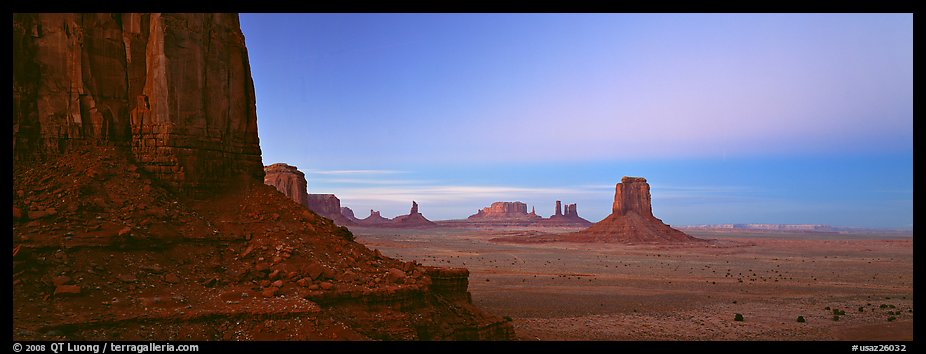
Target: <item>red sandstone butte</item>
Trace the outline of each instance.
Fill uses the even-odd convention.
[[[293,166],[283,163],[277,163],[264,167],[265,174],[264,183],[274,187],[286,196],[305,207],[309,207],[307,188],[307,182],[304,173],[298,170],[297,166]]]
[[[617,242],[622,243],[664,243],[702,241],[673,228],[652,215],[650,187],[645,178],[625,176],[616,186],[614,201],[611,214],[600,222],[594,224],[587,229],[570,235],[565,235],[568,239],[576,241]]]
[[[555,203],[555,209],[554,214],[549,218],[541,220],[540,224],[546,226],[588,226],[593,224],[591,222],[579,216],[577,210],[577,204],[566,204],[565,213],[561,212],[561,201],[556,200]]]

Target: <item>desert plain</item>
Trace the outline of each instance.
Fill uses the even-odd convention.
[[[468,268],[473,304],[511,320],[519,340],[695,340],[722,341],[759,340],[913,340],[913,237],[888,233],[726,232],[707,230],[685,230],[692,236],[712,241],[701,244],[528,243],[500,242],[493,238],[578,231],[574,228],[503,228],[493,229],[455,228],[394,229],[350,227],[359,242],[390,257],[436,266]],[[742,314],[742,321],[735,320],[736,314]]]

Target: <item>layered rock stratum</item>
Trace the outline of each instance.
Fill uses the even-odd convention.
[[[265,184],[258,141],[253,89],[244,41],[236,14],[13,14],[13,248],[13,338],[17,340],[103,340],[512,339],[514,330],[508,321],[481,311],[470,302],[466,269],[437,268],[395,260],[355,242],[350,231],[311,211]]]

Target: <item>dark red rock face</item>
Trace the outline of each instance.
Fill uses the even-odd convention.
[[[13,19],[13,137],[14,161],[21,162],[61,155],[77,145],[93,144],[102,141],[130,146],[137,163],[145,170],[175,189],[192,191],[222,187],[242,179],[261,180],[263,174],[256,120],[256,110],[247,52],[236,14],[14,14]]]
[[[274,187],[288,197],[305,207],[309,207],[309,199],[307,191],[307,183],[304,173],[298,170],[298,168],[284,163],[279,163],[264,167],[265,174],[264,183]]]

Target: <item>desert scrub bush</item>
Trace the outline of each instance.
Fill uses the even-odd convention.
[[[744,321],[744,319],[743,315],[739,313],[735,313],[734,320],[735,321]]]
[[[833,321],[839,321],[840,317],[838,315],[834,315],[832,318]]]
[[[805,318],[802,316],[798,316],[796,321],[800,323],[802,323],[806,322]]]
[[[892,322],[892,321],[896,320],[896,317],[892,316],[888,317],[887,320],[888,322]]]
[[[838,309],[832,309],[833,315],[840,316],[842,316],[846,314],[845,311]]]

